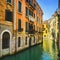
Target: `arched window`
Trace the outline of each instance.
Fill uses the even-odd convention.
[[[10,35],[8,32],[4,32],[2,36],[2,49],[4,49],[9,48],[10,36]]]
[[[27,36],[25,39],[25,45],[27,45]]]
[[[18,37],[18,47],[22,46],[21,45],[21,37]]]
[[[35,35],[34,38],[33,43],[35,43]]]
[[[30,36],[29,41],[29,46],[31,46],[32,38]]]

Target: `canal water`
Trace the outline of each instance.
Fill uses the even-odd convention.
[[[43,44],[38,45],[25,50],[26,51],[23,51],[14,55],[10,56],[7,56],[1,59],[0,60],[59,60],[58,57],[58,51],[56,43],[52,40],[43,40]]]

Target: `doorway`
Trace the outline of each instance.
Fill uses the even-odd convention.
[[[9,48],[10,42],[10,34],[8,32],[4,32],[2,36],[2,49],[6,49]]]

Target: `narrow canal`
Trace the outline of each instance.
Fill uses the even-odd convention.
[[[45,40],[44,39],[43,44],[38,45],[25,50],[25,51],[19,53],[14,55],[2,58],[1,60],[59,60],[58,57],[58,52],[57,48],[56,43],[51,40]]]

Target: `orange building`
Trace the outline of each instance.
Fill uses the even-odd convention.
[[[0,53],[1,51],[0,56],[5,55],[10,53],[11,55],[13,53],[21,50],[34,45],[42,42],[42,36],[43,38],[42,33],[42,24],[43,18],[42,20],[43,16],[43,13],[41,8],[37,2],[36,0],[0,0],[0,9],[1,7],[0,12],[0,38],[1,36],[0,41]],[[4,52],[6,53],[3,53]]]
[[[13,47],[14,47],[13,42],[14,41],[13,38],[13,24],[14,18],[13,20],[14,10],[14,6],[13,2],[15,1],[12,0],[0,0],[0,56],[5,55],[10,53],[11,54],[14,52]]]
[[[42,19],[43,13],[40,7],[36,1],[37,0],[16,0],[16,25],[15,23],[16,27],[15,30],[16,28],[16,35],[17,33],[16,40],[17,42],[16,47],[17,51],[19,51],[24,48],[26,48],[30,46],[32,46],[38,43],[39,43],[40,40],[42,40]]]

